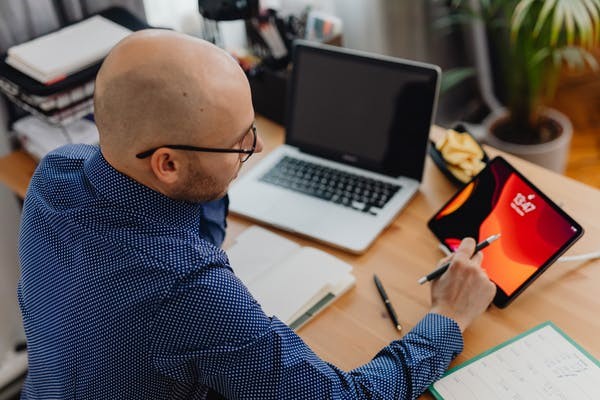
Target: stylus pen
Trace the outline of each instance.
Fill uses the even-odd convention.
[[[435,280],[445,273],[449,266],[450,266],[450,262],[448,262],[427,275],[419,279],[418,282],[421,285],[429,281]],[[488,246],[493,242],[500,238],[501,234],[493,235],[481,242],[476,245],[475,250],[473,255],[482,250]]]
[[[398,321],[398,319],[394,309],[381,282],[375,273],[373,276],[375,284],[382,299],[391,318],[393,323],[398,331],[402,331],[402,327]]]

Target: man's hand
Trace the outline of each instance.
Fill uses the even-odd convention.
[[[493,299],[496,292],[496,287],[489,279],[486,273],[481,267],[483,256],[481,252],[473,255],[477,243],[471,238],[465,238],[452,256],[442,262],[452,261],[449,267],[440,278],[432,282],[431,287],[432,308],[431,312],[447,316],[457,322],[462,332],[469,326],[474,319],[485,311]]]

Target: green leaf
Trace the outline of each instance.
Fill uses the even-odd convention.
[[[566,31],[567,39],[567,43],[570,45],[574,43],[575,32],[574,15],[574,9],[570,8],[576,3],[568,3],[564,1],[559,1],[564,13],[564,23]],[[568,1],[578,1],[576,0],[565,0]]]
[[[565,16],[564,3],[557,0],[554,15],[551,27],[551,31],[550,44],[555,45],[557,44],[558,38],[562,28],[564,16]]]
[[[587,11],[583,2],[584,1],[577,1],[572,3],[575,25],[579,34],[578,44],[585,46],[589,46],[592,39],[592,31],[593,25],[592,20],[590,15]]]
[[[536,24],[533,33],[534,37],[537,37],[551,12],[554,8],[557,0],[546,0],[541,10]]]
[[[547,48],[542,48],[534,54],[531,58],[530,63],[529,63],[531,67],[533,67],[539,64],[543,63],[543,61],[547,59],[551,54],[551,51]]]
[[[563,59],[567,64],[568,68],[573,69],[584,69],[586,65],[590,67],[593,71],[597,71],[599,68],[598,62],[594,56],[589,52],[583,48],[573,46],[569,46],[562,48],[555,51],[562,61]]]
[[[553,60],[553,64],[558,67],[560,67],[562,61],[560,53],[558,51],[554,51],[553,53],[552,51]]]
[[[579,49],[570,46],[560,50],[559,53],[561,57],[567,64],[568,68],[573,69],[582,69],[584,65],[584,60]]]
[[[600,66],[598,63],[597,59],[589,52],[583,49],[582,50],[582,55],[585,60],[590,68],[594,71],[596,71],[596,72],[600,70]]]
[[[442,94],[448,91],[468,78],[469,78],[475,75],[475,68],[471,67],[460,67],[447,70],[443,72],[440,87],[440,91]]]
[[[522,26],[522,24],[527,15],[527,13],[535,0],[521,0],[517,5],[512,15],[511,28],[511,35],[515,40],[518,34],[518,33]],[[556,0],[550,0],[551,2]]]
[[[598,37],[600,32],[600,0],[583,0],[583,4],[587,11],[591,19],[592,23],[590,37],[591,35],[591,40],[589,44],[590,47],[594,47],[598,41]]]

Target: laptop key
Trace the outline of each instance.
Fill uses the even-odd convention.
[[[355,200],[355,201],[352,202],[352,207],[358,210],[364,210],[366,206],[366,204]]]
[[[311,196],[336,203],[370,215],[377,215],[393,195],[399,190],[400,186],[341,171],[335,169],[286,156],[279,161],[275,166],[259,179],[263,182],[279,186]]]

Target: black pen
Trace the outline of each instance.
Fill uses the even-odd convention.
[[[427,282],[438,278],[445,273],[449,266],[450,266],[450,262],[448,262],[427,275],[419,279],[418,282],[421,285]],[[490,245],[493,242],[500,238],[501,234],[497,234],[489,237],[483,241],[477,244],[473,255]]]
[[[378,277],[374,273],[373,278],[379,293],[394,324],[397,330],[400,331],[402,330],[402,327],[398,321],[397,316],[388,297],[382,284]]]

